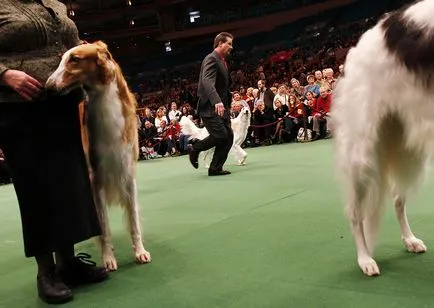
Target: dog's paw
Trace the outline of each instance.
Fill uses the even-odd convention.
[[[240,164],[242,165],[246,165],[245,164],[247,158],[247,155],[246,153],[240,161]]]
[[[423,253],[427,251],[427,247],[425,245],[423,241],[415,237],[411,237],[407,238],[404,238],[403,241],[406,247],[409,252],[418,253]]]
[[[151,262],[151,256],[150,252],[147,251],[143,249],[143,250],[135,253],[136,255],[136,261],[141,264],[147,263]]]
[[[358,261],[359,266],[362,270],[365,275],[370,276],[376,276],[380,275],[380,271],[378,266],[374,259],[373,259],[369,257],[364,257],[366,258],[359,258]]]
[[[103,255],[103,259],[104,267],[109,271],[116,271],[118,268],[117,262],[115,257],[114,257],[113,253],[104,253]]]

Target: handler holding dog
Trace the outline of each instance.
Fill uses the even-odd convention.
[[[37,285],[39,297],[49,303],[63,303],[73,299],[72,287],[87,283],[99,282],[106,279],[108,275],[104,268],[96,267],[86,254],[75,255],[74,244],[102,234],[93,198],[86,162],[82,145],[78,105],[84,98],[82,90],[74,90],[70,94],[62,96],[47,93],[44,89],[45,82],[59,64],[62,53],[80,43],[76,26],[68,17],[65,5],[55,0],[1,0],[0,9],[0,144],[11,172],[20,210],[25,253],[26,257],[35,257],[38,266]]]

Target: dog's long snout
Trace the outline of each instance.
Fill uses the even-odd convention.
[[[59,68],[57,68],[48,78],[45,84],[45,89],[53,91],[59,91],[61,87],[60,85],[62,82],[63,73],[63,69]]]
[[[45,85],[45,89],[50,90],[55,90],[56,88],[56,84],[54,79],[50,78],[49,78],[46,83]]]

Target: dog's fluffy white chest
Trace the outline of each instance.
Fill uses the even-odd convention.
[[[97,166],[92,167],[99,169],[107,169],[106,171],[117,174],[121,172],[127,155],[131,153],[131,149],[128,150],[123,142],[122,135],[125,128],[125,120],[122,111],[122,106],[116,89],[113,85],[104,93],[98,96],[93,97],[89,100],[88,109],[88,119],[87,121],[89,133],[89,140],[92,153],[97,161]]]

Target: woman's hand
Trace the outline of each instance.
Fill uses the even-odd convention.
[[[1,78],[4,84],[5,84],[11,88],[27,101],[31,101],[39,96],[42,88],[44,87],[40,84],[37,80],[30,76],[25,73],[25,72],[17,70],[8,70],[2,74]]]

